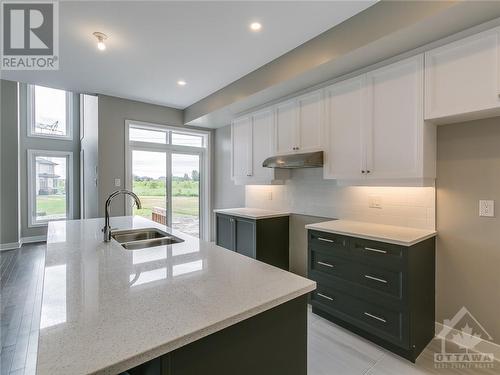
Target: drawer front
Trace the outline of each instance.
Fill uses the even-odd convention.
[[[361,262],[365,262],[371,265],[379,265],[383,267],[389,267],[401,269],[403,267],[406,249],[402,246],[376,241],[367,240],[358,238],[351,238],[350,243],[351,250],[354,257]]]
[[[403,272],[399,270],[394,270],[360,264],[354,265],[352,275],[353,281],[366,287],[371,290],[383,293],[400,299],[404,299],[403,280]]]
[[[310,249],[317,250],[327,251],[339,255],[349,255],[349,244],[348,237],[343,236],[324,232],[312,231],[310,229],[308,236],[308,241]]]
[[[408,315],[402,311],[395,310],[379,305],[375,304],[339,291],[328,285],[318,283],[317,288],[311,295],[311,303],[312,305],[354,325],[363,330],[379,337],[392,343],[405,348],[409,348],[409,330]]]
[[[341,257],[337,257],[330,254],[326,252],[320,252],[312,250],[310,251],[309,264],[309,271],[312,277],[316,273],[322,276],[328,277],[333,276],[348,280],[350,277],[352,262],[349,260]]]

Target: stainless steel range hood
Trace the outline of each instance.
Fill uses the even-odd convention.
[[[323,166],[323,151],[314,152],[297,154],[292,154],[279,156],[275,156],[267,158],[263,163],[263,167],[274,168],[292,169],[301,168],[314,168]]]

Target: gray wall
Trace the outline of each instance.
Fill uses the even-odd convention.
[[[99,95],[98,107],[99,111],[98,119],[99,123],[99,140],[98,144],[99,154],[99,216],[104,216],[103,203],[111,193],[119,188],[114,185],[114,178],[121,178],[121,188],[125,187],[125,120],[133,120],[173,126],[183,126],[183,114],[182,110],[103,95]],[[117,197],[111,210],[111,216],[125,215],[124,197]]]
[[[98,100],[97,96],[81,94],[80,97],[80,117],[81,139],[81,152],[80,157],[84,160],[81,160],[81,184],[80,188],[81,194],[81,218],[84,219],[99,217],[98,196],[99,192],[98,185],[98,177],[97,173],[99,160],[98,157]]]
[[[451,319],[462,306],[466,307],[484,327],[496,343],[500,345],[500,320],[498,316],[500,308],[500,117],[438,127],[437,200],[437,275],[436,318],[441,322],[445,319]],[[494,200],[497,205],[495,218],[478,217],[478,202],[481,198]]]
[[[215,130],[214,142],[213,195],[213,209],[222,208],[245,207],[245,186],[236,186],[231,179],[231,126],[226,126]],[[215,241],[215,220],[212,220],[212,237]]]
[[[21,230],[21,238],[47,235],[47,226],[30,228],[28,226],[28,195],[27,178],[28,174],[27,165],[27,152],[29,149],[40,150],[63,151],[68,151],[73,153],[73,219],[79,218],[80,208],[80,166],[79,155],[80,151],[79,110],[79,94],[73,94],[73,140],[61,140],[30,137],[27,136],[28,123],[27,116],[27,84],[20,84],[19,108],[20,114],[20,127],[19,131],[20,137],[19,157],[20,163],[20,188]]]
[[[0,244],[18,243],[19,239],[19,222],[18,209],[19,199],[18,192],[19,188],[18,173],[18,113],[17,109],[18,103],[17,83],[12,81],[0,80],[0,110],[1,114],[0,133],[0,218]]]

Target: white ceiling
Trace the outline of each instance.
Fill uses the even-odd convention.
[[[276,2],[214,2],[210,1],[194,2],[60,2],[60,71],[2,71],[2,78],[40,84],[79,92],[98,93],[180,108],[184,108],[212,93],[285,53],[370,6],[377,1],[368,1]],[[104,53],[97,50],[95,38],[91,35],[95,31],[101,31],[108,35],[107,49]],[[250,32],[248,26],[253,20],[262,23],[262,30],[258,33]],[[187,81],[187,86],[179,87],[176,83],[180,79]]]

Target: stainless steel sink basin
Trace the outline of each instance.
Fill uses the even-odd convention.
[[[127,250],[133,250],[147,248],[184,242],[184,240],[160,230],[156,228],[145,228],[141,229],[125,230],[113,231],[111,236]]]

